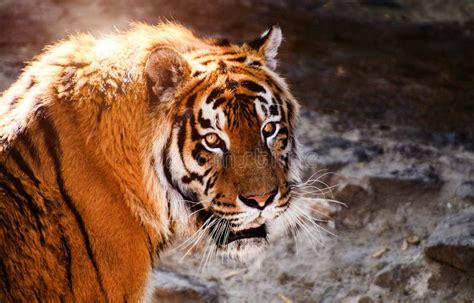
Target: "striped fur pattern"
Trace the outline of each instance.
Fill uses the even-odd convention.
[[[159,253],[177,237],[203,231],[220,251],[238,257],[265,247],[268,224],[283,213],[291,202],[291,184],[298,181],[297,143],[293,134],[299,107],[282,79],[275,73],[277,49],[281,41],[281,29],[274,27],[252,42],[237,46],[224,40],[200,39],[179,25],[167,23],[154,26],[136,24],[129,31],[97,39],[90,35],[76,35],[49,47],[27,66],[16,83],[2,95],[0,102],[0,302],[68,301],[135,302],[146,299],[146,282]],[[262,205],[252,197],[268,197]]]

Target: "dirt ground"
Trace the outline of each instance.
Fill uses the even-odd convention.
[[[46,0],[5,0],[0,3],[0,90],[6,89],[19,74],[23,65],[48,44],[69,34],[82,31],[103,35],[115,29],[124,29],[131,20],[155,23],[161,18],[181,21],[201,34],[224,36],[240,41],[253,38],[271,24],[280,24],[286,37],[280,55],[281,69],[304,106],[299,131],[305,152],[304,163],[306,178],[317,172],[332,189],[334,198],[345,203],[347,208],[331,202],[327,205],[329,218],[321,226],[329,232],[321,231],[322,244],[313,245],[307,236],[294,239],[284,234],[274,236],[267,254],[247,266],[217,261],[198,274],[202,254],[198,252],[179,262],[182,253],[171,252],[164,255],[162,265],[200,279],[205,287],[217,287],[219,302],[474,302],[474,266],[450,262],[474,250],[474,226],[471,234],[455,233],[453,242],[459,243],[441,263],[427,256],[427,249],[447,246],[435,236],[448,232],[440,222],[457,214],[474,214],[474,60],[474,3],[470,0],[385,0],[335,1],[309,0],[219,1],[80,0],[68,1]]]

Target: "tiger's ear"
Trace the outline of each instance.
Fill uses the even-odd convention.
[[[248,43],[247,43],[250,47],[258,52],[265,60],[267,66],[272,69],[276,69],[277,63],[276,57],[278,52],[278,49],[282,41],[282,34],[281,29],[277,26],[274,26],[266,31],[258,38]]]
[[[166,100],[172,97],[179,86],[190,76],[191,68],[189,64],[183,56],[173,49],[166,47],[159,47],[152,50],[145,65],[145,70],[147,85],[150,97],[152,100],[159,101]]]

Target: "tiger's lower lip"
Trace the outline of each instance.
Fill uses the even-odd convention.
[[[265,238],[267,237],[267,233],[265,224],[263,224],[258,227],[254,228],[246,229],[234,232],[230,232],[228,237],[227,237],[225,245],[240,239],[251,238]]]

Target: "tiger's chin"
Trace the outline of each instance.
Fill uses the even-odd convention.
[[[229,258],[236,259],[240,261],[248,261],[263,253],[268,244],[266,226],[264,224],[258,227],[246,229],[233,232],[231,231],[228,236],[225,244],[220,244],[218,247],[220,254],[225,258]]]
[[[224,258],[228,258],[236,260],[243,262],[251,260],[258,256],[264,252],[268,244],[267,240],[262,238],[245,238],[247,239],[242,239],[231,242],[225,245],[219,246],[219,252]]]

